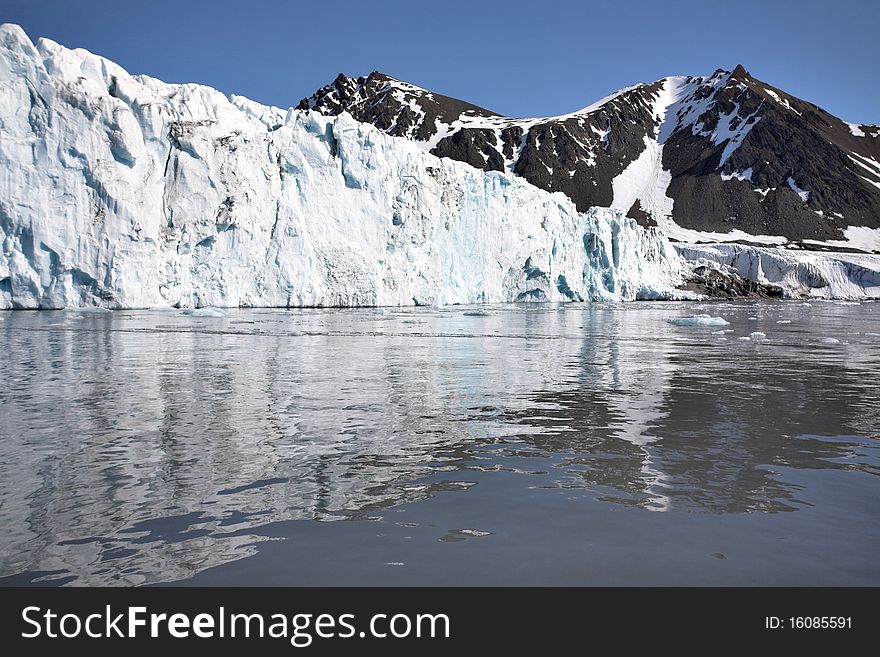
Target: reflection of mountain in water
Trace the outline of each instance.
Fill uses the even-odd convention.
[[[5,527],[0,574],[43,571],[92,583],[173,581],[249,554],[263,524],[284,520],[369,519],[391,506],[473,486],[473,471],[514,470],[522,455],[549,457],[557,486],[588,487],[604,500],[659,510],[702,510],[719,513],[796,510],[810,498],[774,472],[784,468],[857,468],[877,473],[877,460],[866,461],[870,443],[857,438],[828,441],[822,435],[876,436],[878,425],[875,362],[849,361],[839,352],[831,359],[797,346],[736,353],[736,369],[731,368],[732,346],[669,327],[662,312],[648,305],[626,310],[609,306],[504,310],[491,317],[465,317],[458,311],[243,312],[221,320],[196,320],[166,313],[99,316],[51,313],[10,315],[3,326],[9,347],[0,372],[7,384],[0,393],[0,519]]]
[[[540,450],[563,455],[561,485],[602,489],[606,500],[658,510],[681,509],[726,513],[757,511],[791,511],[811,502],[799,497],[800,487],[778,476],[782,468],[813,469],[852,469],[879,474],[874,438],[880,434],[880,408],[876,379],[877,361],[824,359],[809,347],[788,349],[781,355],[772,349],[738,352],[736,362],[729,361],[728,344],[680,344],[656,339],[651,325],[628,326],[629,340],[582,341],[580,379],[575,385],[533,394],[534,407],[511,412],[511,418],[523,425],[541,427],[542,433],[522,437]]]

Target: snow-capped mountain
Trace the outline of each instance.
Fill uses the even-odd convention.
[[[438,304],[547,300],[553,301],[688,297],[679,290],[683,263],[664,235],[608,209],[579,212],[566,196],[550,194],[509,173],[487,172],[453,160],[437,158],[415,145],[348,117],[267,107],[199,85],[176,85],[129,74],[109,60],[41,38],[35,46],[18,26],[3,25],[0,34],[0,308],[54,308],[85,305],[114,307],[177,306],[326,306]]]
[[[682,241],[745,241],[769,244],[818,243],[880,251],[880,126],[848,124],[816,106],[760,81],[738,65],[733,71],[718,70],[708,77],[671,77],[626,88],[572,114],[544,118],[514,119],[416,87],[378,72],[357,79],[341,75],[298,105],[333,116],[344,111],[395,136],[407,137],[435,155],[460,160],[482,169],[513,172],[543,190],[563,192],[581,211],[593,206],[620,208],[644,225],[660,225],[669,236]]]
[[[531,142],[538,157],[548,151],[540,130],[556,135],[559,126],[522,126],[435,95],[411,104],[412,115],[379,118],[380,101],[370,122],[315,112],[363,93],[364,81],[324,93],[312,108],[281,110],[195,84],[167,84],[147,76],[133,76],[104,58],[41,38],[35,45],[17,25],[1,25],[0,42],[0,309],[19,308],[196,306],[347,306],[693,298],[699,293],[880,297],[880,258],[871,255],[838,257],[803,252],[794,257],[754,247],[731,250],[673,246],[659,226],[642,226],[619,209],[589,207],[530,183],[524,171]],[[439,148],[475,148],[496,129],[513,131],[498,171],[427,152]],[[612,180],[613,195],[629,194],[650,211],[660,201],[626,180],[645,158],[638,153]],[[662,120],[659,131],[640,138],[658,153],[669,145]],[[619,106],[620,113],[654,110],[613,98],[596,107]],[[446,136],[416,134],[429,114]],[[494,120],[493,128],[453,129],[455,124]],[[613,127],[597,144],[629,137]],[[679,92],[659,84],[655,97]],[[584,130],[597,118],[585,109]],[[672,188],[659,180],[656,189]]]

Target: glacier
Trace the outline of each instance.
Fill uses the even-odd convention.
[[[35,46],[20,27],[7,24],[0,30],[0,308],[277,307],[465,304],[522,301],[564,301],[687,298],[689,293],[677,291],[685,264],[660,230],[642,228],[618,211],[598,208],[581,214],[563,194],[545,192],[510,174],[484,172],[465,164],[432,156],[407,140],[391,137],[344,114],[332,119],[309,111],[281,110],[195,84],[169,84],[144,76],[133,76],[104,58],[41,38]]]
[[[786,297],[791,298],[809,297],[835,299],[859,299],[880,297],[880,257],[873,254],[803,251],[780,248],[754,246],[731,243],[718,244],[676,244],[675,248],[684,259],[696,267],[703,265],[723,272],[736,274],[745,279],[759,283],[775,285],[782,288]]]
[[[486,172],[447,158],[437,158],[410,140],[391,136],[344,113],[332,118],[310,111],[271,107],[196,84],[170,84],[145,76],[133,76],[111,61],[81,49],[71,50],[45,38],[33,43],[18,25],[4,24],[0,34],[0,309],[181,307],[186,308],[439,305],[537,301],[615,301],[700,298],[682,288],[695,267],[706,266],[750,280],[782,286],[787,297],[863,298],[880,296],[880,257],[872,255],[800,252],[735,244],[671,243],[662,227],[644,228],[617,209],[593,208],[581,214],[564,194],[543,191],[510,172]]]

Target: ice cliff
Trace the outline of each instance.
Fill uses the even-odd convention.
[[[566,197],[541,191],[519,178],[432,156],[406,140],[389,136],[344,114],[332,119],[310,112],[267,107],[202,86],[166,84],[148,77],[132,76],[108,60],[43,39],[34,45],[17,25],[0,26],[0,308],[54,308],[95,305],[117,308],[161,306],[332,306],[438,304],[546,300],[623,300],[680,296],[682,260],[664,236],[608,209],[579,213]]]
[[[695,267],[702,265],[727,273],[734,273],[747,280],[781,287],[788,298],[814,297],[819,298],[841,298],[854,299],[870,297],[880,297],[880,257],[869,254],[801,251],[767,247],[757,247],[730,243],[724,244],[693,245],[679,244],[675,246],[680,255]]]

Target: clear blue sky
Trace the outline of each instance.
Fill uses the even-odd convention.
[[[114,60],[132,73],[144,73],[171,82],[198,82],[285,108],[333,79],[338,72],[356,76],[376,70],[511,116],[541,116],[573,111],[623,86],[676,74],[705,74],[741,63],[756,77],[812,102],[847,120],[880,124],[880,77],[878,73],[880,0],[773,0],[691,1],[604,0],[573,2],[552,0],[464,1],[372,1],[154,0],[131,2],[92,0],[0,0],[0,22],[20,23],[33,39],[44,35],[70,47],[83,47]]]

